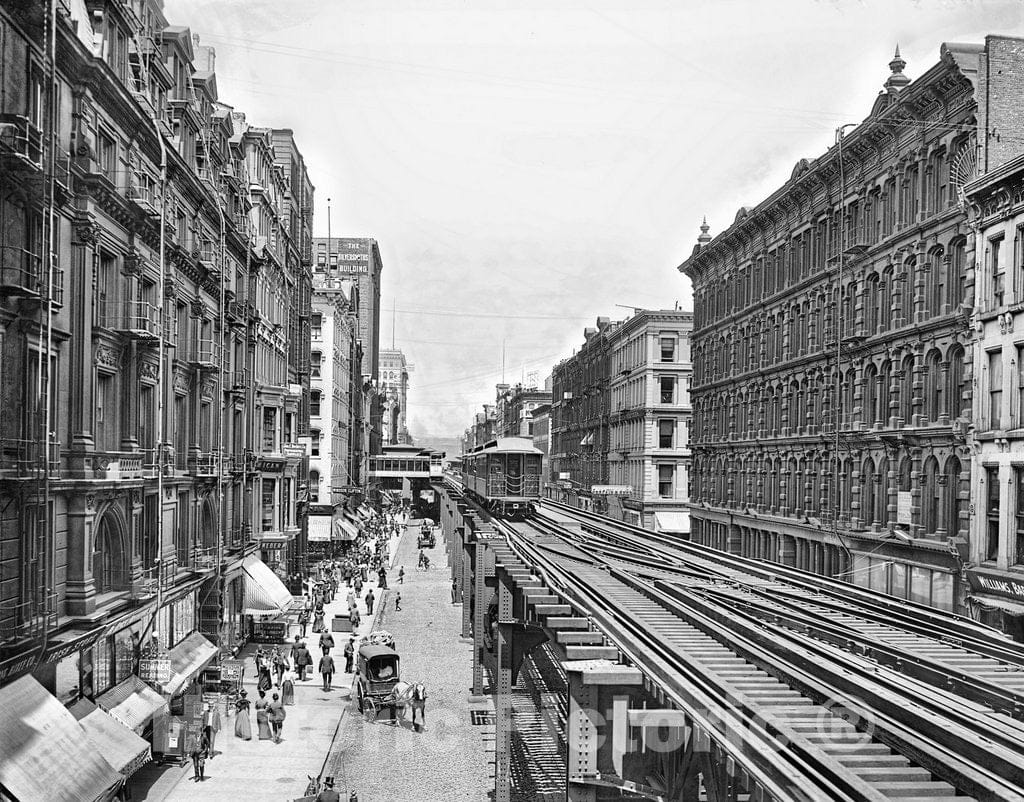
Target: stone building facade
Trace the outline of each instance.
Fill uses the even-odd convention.
[[[413,368],[407,361],[403,352],[398,349],[385,349],[380,352],[379,363],[380,376],[379,389],[382,401],[382,441],[384,445],[410,444],[411,440],[406,423],[407,415],[409,375]]]
[[[599,316],[595,326],[584,331],[585,342],[574,355],[558,363],[552,370],[550,444],[551,498],[586,509],[593,509],[592,486],[608,484],[610,359],[612,336],[618,324]]]
[[[611,335],[610,375],[609,460],[608,485],[593,492],[603,497],[599,506],[611,516],[653,530],[688,537],[688,437],[691,415],[689,393],[691,371],[689,335],[693,318],[692,312],[676,310],[642,310],[620,324]]]
[[[289,132],[252,128],[218,98],[212,50],[195,46],[189,29],[168,24],[158,0],[90,2],[59,6],[55,21],[45,18],[46,3],[14,3],[0,7],[0,55],[5,83],[0,102],[0,394],[11,413],[0,420],[0,684],[28,671],[61,699],[94,698],[137,678],[143,654],[177,654],[196,671],[244,632],[247,591],[241,576],[264,554],[285,576],[302,566],[303,511],[298,479],[304,479],[308,373],[293,333],[308,325],[313,187]],[[52,23],[57,61],[50,66],[43,40]],[[195,673],[172,681],[170,687],[187,687]]]
[[[1019,126],[1020,40],[988,36],[984,45],[942,45],[939,62],[911,83],[897,50],[888,79],[865,122],[837,133],[837,144],[817,159],[798,162],[789,181],[756,207],[741,209],[727,229],[712,240],[705,227],[692,256],[680,268],[693,281],[695,301],[691,510],[693,539],[723,549],[828,574],[939,608],[960,608],[964,592],[961,576],[970,523],[971,459],[967,441],[974,377],[968,323],[973,297],[975,245],[959,200],[964,183],[974,176],[980,159],[1005,158],[1008,145],[975,136],[975,130],[1010,130]]]
[[[965,194],[975,233],[971,361],[977,381],[973,409],[970,501],[975,513],[970,520],[967,578],[970,588],[967,609],[971,616],[1004,630],[1018,640],[1024,640],[1024,311],[1024,194],[1024,156],[999,164],[967,186]]]
[[[541,405],[551,404],[551,392],[542,389],[517,383],[512,386],[501,384],[496,387],[496,402],[497,414],[500,421],[499,436],[509,437],[516,436],[530,438],[533,434],[533,426],[532,411]]]

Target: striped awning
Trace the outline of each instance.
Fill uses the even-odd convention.
[[[98,705],[116,719],[136,733],[141,733],[155,714],[167,705],[164,697],[135,675],[132,675],[109,691],[97,698]]]
[[[110,791],[121,786],[126,778],[107,762],[70,712],[31,675],[26,675],[0,689],[0,785],[5,795],[18,800],[94,800],[108,796]]]
[[[263,561],[254,555],[247,558],[243,563],[245,577],[243,613],[247,615],[261,616],[274,615],[286,612],[292,605],[293,597],[281,580]]]
[[[171,661],[171,676],[169,682],[163,686],[164,693],[174,695],[189,683],[199,671],[206,667],[217,655],[219,651],[218,647],[211,642],[200,633],[192,633],[176,646],[170,650],[167,655]]]
[[[144,765],[151,759],[150,743],[144,739],[109,714],[85,699],[81,699],[70,710],[105,760],[123,775],[129,777]]]
[[[334,531],[334,541],[349,542],[357,539],[359,532],[358,528],[351,522],[342,518],[335,520]]]

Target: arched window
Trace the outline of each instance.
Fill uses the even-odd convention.
[[[871,526],[875,521],[875,502],[876,496],[874,462],[869,455],[862,464],[860,480],[861,480],[861,495],[859,505],[860,519],[861,526],[866,528]]]
[[[878,389],[877,408],[875,411],[875,420],[881,422],[882,428],[888,428],[891,415],[890,399],[891,401],[891,362],[886,359],[882,364],[878,372]]]
[[[942,248],[933,248],[928,255],[928,268],[926,272],[925,304],[928,317],[934,317],[942,314],[946,280],[944,274],[946,267]]]
[[[801,417],[802,395],[798,381],[793,381],[789,387],[789,394],[787,416],[788,429],[791,434],[796,433],[801,424]]]
[[[948,278],[946,288],[946,297],[945,302],[948,306],[948,311],[956,311],[959,307],[963,300],[964,286],[966,282],[965,244],[964,238],[957,238],[950,243],[949,248]]]
[[[942,504],[942,500],[939,495],[939,487],[938,483],[939,467],[935,457],[931,456],[924,462],[922,477],[922,491],[921,495],[922,513],[921,523],[924,535],[934,535],[939,527],[939,514]]]
[[[794,458],[790,458],[788,465],[787,487],[786,498],[786,507],[788,515],[795,515],[802,503],[802,479],[798,461]]]
[[[887,457],[882,457],[879,463],[877,475],[878,479],[877,485],[878,489],[875,500],[874,520],[884,527],[887,527],[889,523],[888,506],[889,502],[889,461]]]
[[[915,358],[912,354],[904,358],[902,365],[902,377],[900,395],[900,425],[905,426],[913,425],[913,394]]]
[[[308,486],[310,503],[319,503],[320,491],[320,472],[316,470],[311,470],[309,473],[309,479]]]
[[[842,463],[840,475],[840,488],[838,517],[844,521],[850,521],[852,505],[853,467],[853,462],[851,458],[846,458]]]
[[[949,417],[953,419],[960,417],[963,409],[965,388],[964,365],[964,352],[962,347],[958,344],[952,347],[948,353],[948,398],[947,403]]]
[[[95,526],[92,560],[93,578],[97,593],[101,594],[124,590],[130,588],[129,558],[124,529],[113,510],[108,508]]]
[[[879,330],[884,332],[889,330],[892,325],[892,317],[894,297],[893,291],[894,285],[893,279],[894,277],[892,266],[888,266],[882,273],[879,284]]]
[[[944,501],[943,509],[944,517],[943,525],[946,536],[955,536],[960,528],[959,511],[960,507],[959,488],[961,466],[959,459],[955,456],[950,456],[946,461],[944,473],[944,485],[943,489]]]
[[[946,405],[945,398],[946,389],[941,375],[941,354],[936,348],[928,353],[925,360],[924,413],[927,419],[926,424],[936,424],[939,420],[940,415],[944,414]]]
[[[873,273],[866,279],[865,296],[865,335],[870,336],[878,332],[879,320],[879,287],[880,279],[877,273]]]
[[[877,420],[878,407],[877,402],[878,388],[877,383],[878,372],[874,363],[869,362],[864,369],[862,389],[861,421],[866,428],[872,428]]]

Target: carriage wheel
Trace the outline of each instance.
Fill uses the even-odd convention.
[[[374,723],[377,718],[379,710],[377,703],[372,699],[367,697],[363,699],[363,707],[362,712],[367,723]]]

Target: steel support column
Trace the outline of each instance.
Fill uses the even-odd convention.
[[[512,706],[513,643],[515,622],[513,612],[513,595],[510,580],[506,571],[498,570],[498,618],[497,649],[497,673],[494,690],[495,720],[495,789],[494,802],[511,802],[511,766]]]
[[[472,545],[474,557],[473,564],[473,613],[472,632],[474,653],[472,694],[478,696],[482,696],[484,691],[483,680],[483,652],[485,648],[484,634],[487,598],[485,558],[486,544],[480,538],[478,533],[474,533]]]
[[[596,724],[598,688],[585,683],[581,674],[569,673],[569,696],[568,717],[566,729],[567,739],[567,802],[596,802],[596,787],[574,783],[573,778],[591,777],[597,774],[597,754],[599,743],[599,732]]]

